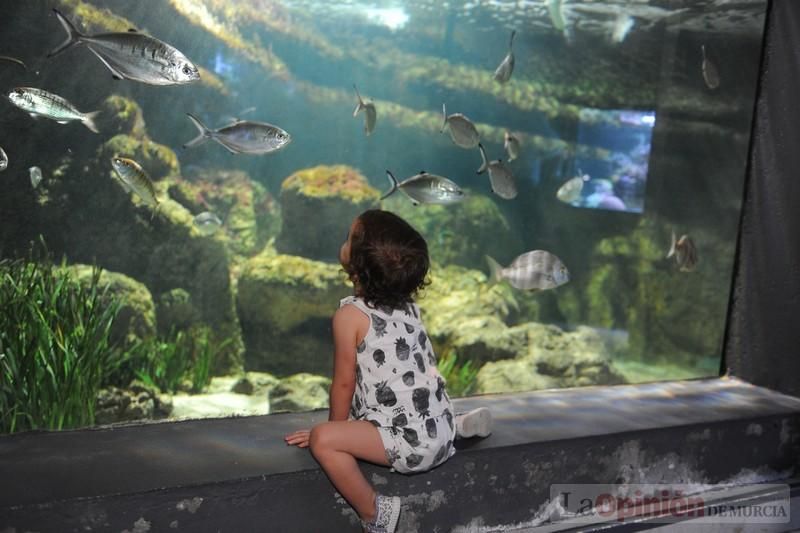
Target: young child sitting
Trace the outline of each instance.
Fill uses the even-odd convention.
[[[488,435],[491,417],[484,407],[456,419],[443,379],[437,369],[434,352],[413,297],[424,284],[429,266],[427,245],[423,237],[400,217],[386,211],[370,210],[356,218],[340,251],[340,261],[354,287],[354,295],[343,299],[333,318],[334,370],[330,393],[329,421],[308,430],[297,431],[285,437],[287,444],[309,448],[335,487],[357,512],[367,532],[394,532],[400,515],[400,498],[378,495],[358,468],[357,459],[391,467],[395,471],[406,474],[423,472],[442,464],[455,453],[453,444],[458,426],[466,436]]]

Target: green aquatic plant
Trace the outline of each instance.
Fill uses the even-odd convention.
[[[206,326],[198,325],[185,330],[173,330],[165,338],[153,337],[136,342],[127,352],[124,377],[117,376],[117,381],[126,380],[131,374],[149,386],[158,388],[163,392],[173,393],[183,388],[187,388],[193,393],[200,393],[210,382],[212,364],[216,355],[225,349],[232,339],[227,339],[220,342],[214,341],[211,330]]]
[[[120,302],[108,297],[99,284],[100,270],[94,267],[89,283],[83,285],[74,279],[63,263],[60,267],[46,259],[37,261],[9,260],[0,261],[0,432],[8,433],[36,429],[60,430],[93,424],[96,396],[106,378],[120,363],[120,351],[109,343],[109,333],[120,308]]]
[[[437,364],[437,368],[442,375],[446,382],[446,389],[450,397],[463,397],[468,395],[475,391],[477,384],[477,376],[479,369],[474,366],[471,361],[461,362],[454,351],[447,351],[444,356],[440,358]]]

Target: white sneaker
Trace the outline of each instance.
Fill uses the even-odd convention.
[[[456,437],[463,438],[470,438],[475,436],[486,437],[490,435],[492,430],[492,415],[488,408],[482,407],[464,413],[456,414],[455,420],[456,432]]]
[[[374,521],[370,522],[362,521],[362,525],[367,533],[394,533],[396,529],[401,509],[401,501],[399,497],[390,497],[379,495],[376,495],[376,515]]]

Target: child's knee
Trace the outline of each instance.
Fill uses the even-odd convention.
[[[313,427],[310,433],[309,440],[309,447],[313,455],[316,455],[330,448],[330,429],[327,423],[322,423]]]

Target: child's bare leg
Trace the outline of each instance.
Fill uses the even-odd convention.
[[[356,459],[361,459],[372,463],[389,466],[382,441],[377,428],[367,421],[344,421],[340,422],[325,422],[314,427],[311,432],[309,445],[312,453],[338,491],[350,504],[363,520],[372,521],[375,515],[375,491],[365,478],[357,464]]]

